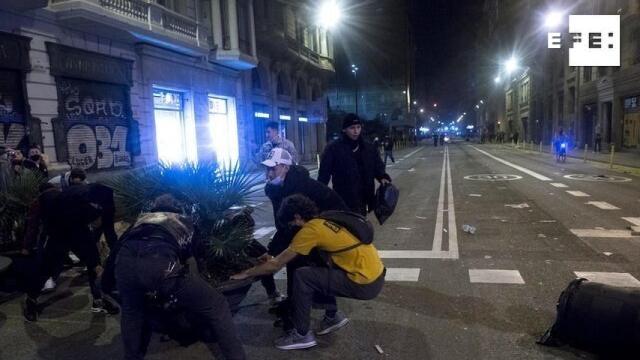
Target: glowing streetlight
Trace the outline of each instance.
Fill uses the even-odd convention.
[[[497,84],[501,82],[501,78],[500,76],[496,76],[494,79],[494,82]]]
[[[420,110],[420,113],[424,113],[424,109],[422,107]]]
[[[507,73],[511,74],[519,68],[518,60],[514,57],[511,57],[506,63],[506,69]]]
[[[337,1],[335,0],[327,0],[319,7],[318,13],[317,24],[321,27],[326,29],[330,29],[336,26],[340,21],[342,17],[342,10]]]
[[[413,103],[413,105],[417,105],[417,101],[414,100]]]
[[[557,11],[551,11],[545,15],[545,26],[550,29],[556,28],[562,24],[563,17],[564,13]]]
[[[438,107],[438,105],[439,104],[435,103],[433,105],[434,108]]]

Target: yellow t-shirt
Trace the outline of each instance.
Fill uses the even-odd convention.
[[[353,245],[359,243],[358,239],[345,229],[323,219],[312,219],[306,223],[296,235],[289,246],[289,250],[301,255],[308,255],[313,248],[329,252],[341,250]],[[359,284],[368,284],[373,282],[382,274],[384,266],[381,261],[376,248],[371,244],[366,245],[364,244],[353,249],[335,254],[331,254],[331,258],[334,264],[345,271],[350,279]]]

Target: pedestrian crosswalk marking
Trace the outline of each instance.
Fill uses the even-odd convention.
[[[585,193],[581,191],[565,191],[568,193],[573,196],[578,197],[590,197],[590,195]]]
[[[586,204],[595,206],[601,209],[606,210],[619,210],[619,208],[606,202],[602,201],[590,201],[592,202],[587,202]]]
[[[640,217],[623,217],[622,219],[633,224],[633,225],[640,226]]]
[[[568,186],[566,184],[560,183],[551,183],[552,186],[559,188],[567,188]]]
[[[575,275],[580,278],[585,278],[590,281],[602,283],[612,286],[619,287],[627,287],[640,288],[640,281],[628,273],[600,272],[581,272],[575,271]]]
[[[607,230],[599,229],[569,229],[575,235],[582,238],[632,238],[632,230],[615,230],[611,229]]]
[[[421,269],[419,268],[388,268],[385,276],[385,281],[411,282],[418,282]]]
[[[381,258],[386,259],[458,259],[457,254],[454,254],[448,251],[433,251],[411,250],[381,250],[377,252]]]
[[[525,284],[523,279],[518,270],[505,270],[483,269],[469,269],[469,277],[471,283],[480,283],[503,284]]]

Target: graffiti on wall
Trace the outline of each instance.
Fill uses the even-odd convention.
[[[66,148],[66,152],[63,156],[72,167],[101,170],[131,166],[132,162],[131,151],[128,147],[132,121],[128,90],[127,86],[81,80],[62,78],[58,78],[57,83],[59,98],[59,118],[53,121],[56,132],[56,146]]]
[[[16,149],[24,146],[26,132],[25,123],[26,116],[25,115],[24,103],[19,72],[10,70],[0,70],[0,147]]]

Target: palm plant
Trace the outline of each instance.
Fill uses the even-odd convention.
[[[169,193],[184,204],[184,212],[192,214],[196,225],[198,240],[204,245],[206,266],[213,282],[220,282],[228,279],[229,274],[250,266],[250,261],[244,250],[252,240],[253,230],[251,225],[232,222],[228,215],[231,208],[246,205],[256,191],[255,185],[259,182],[258,176],[247,171],[246,167],[238,164],[221,167],[212,162],[193,163],[187,162],[179,164],[160,164],[133,170],[109,180],[105,183],[114,189],[118,218],[131,223],[143,212],[150,210],[153,199],[160,195]]]
[[[46,180],[38,174],[24,168],[20,175],[13,176],[8,169],[0,169],[0,250],[4,251],[20,249],[21,243],[25,235],[27,218],[30,206],[38,197],[39,186]]]

